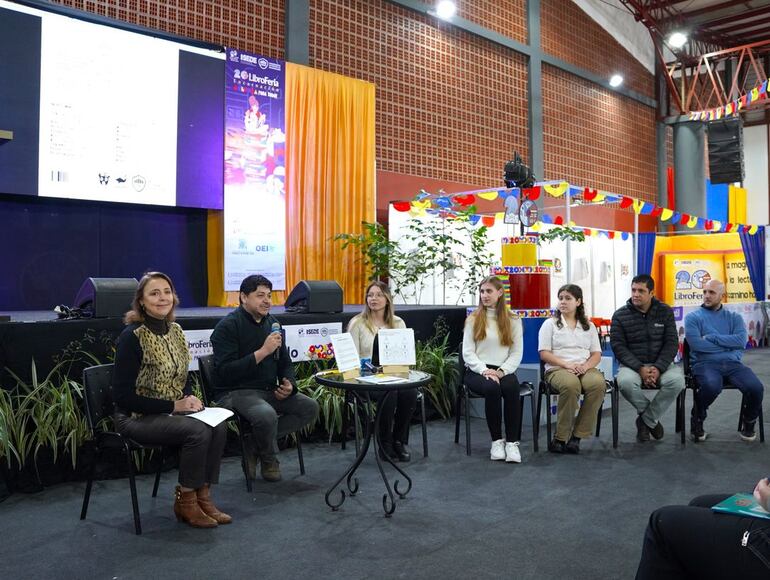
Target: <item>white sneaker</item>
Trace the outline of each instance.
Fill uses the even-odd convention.
[[[505,439],[498,439],[500,440],[493,441],[491,445],[490,456],[491,461],[500,461],[506,459],[506,448]]]
[[[521,463],[521,457],[519,449],[519,442],[509,442],[505,444],[505,462]]]

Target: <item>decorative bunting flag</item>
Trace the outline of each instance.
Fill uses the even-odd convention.
[[[482,219],[482,225],[487,227],[491,227],[495,225],[495,217],[493,216],[483,216]]]
[[[708,231],[712,231],[714,226],[714,224],[713,220],[705,220],[704,224],[704,228]]]
[[[498,192],[496,191],[492,191],[488,192],[483,192],[478,194],[478,198],[479,197],[485,200],[490,200],[488,201],[494,200],[498,198]]]
[[[624,209],[630,207],[634,203],[634,199],[629,197],[623,196],[621,200],[620,207]]]
[[[681,215],[680,221],[680,225],[687,225],[689,221],[690,217],[689,214],[683,213]]]
[[[695,227],[697,225],[698,221],[698,217],[696,216],[690,216],[686,223],[687,227],[691,229]]]
[[[561,197],[566,192],[570,185],[566,182],[560,182],[559,184],[553,185],[544,184],[545,192],[554,197]]]
[[[674,213],[674,211],[670,209],[666,208],[662,208],[661,214],[660,217],[661,221],[667,221],[673,217]]]
[[[531,188],[525,188],[521,190],[522,199],[537,200],[540,196],[541,191],[539,185]]]
[[[621,237],[623,241],[628,240],[628,239],[630,235],[628,232],[622,232]]]
[[[452,202],[449,198],[445,197],[439,197],[434,200],[435,204],[442,208],[449,208],[452,206]]]
[[[665,209],[659,206],[655,205],[654,205],[649,214],[653,217],[657,217],[661,216],[661,215],[664,210]]]
[[[562,216],[559,215],[554,218],[553,223],[556,225],[562,225],[564,224],[564,220]]]
[[[456,195],[453,197],[453,201],[458,204],[464,206],[468,206],[472,205],[475,201],[475,196],[472,194],[467,194],[465,195]]]
[[[644,204],[643,200],[633,199],[632,206],[633,204],[633,209],[636,214],[639,215],[641,211]]]
[[[748,231],[749,234],[752,235],[756,234],[759,226],[755,225],[752,225]]]
[[[411,203],[407,201],[400,201],[396,202],[393,202],[393,206],[396,211],[402,212],[406,212],[410,210],[411,208]]]

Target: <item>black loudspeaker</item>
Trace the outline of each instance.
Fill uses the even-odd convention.
[[[710,180],[712,184],[743,182],[745,178],[743,151],[743,120],[739,117],[708,122],[708,143]]]
[[[301,280],[292,290],[285,301],[285,311],[290,312],[315,313],[339,313],[343,311],[343,294],[342,289],[336,281],[324,280]]]
[[[93,317],[122,317],[130,308],[139,282],[134,278],[87,278],[76,295],[74,303],[75,307],[85,311],[91,312]]]

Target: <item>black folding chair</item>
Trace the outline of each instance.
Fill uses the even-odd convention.
[[[213,365],[214,361],[213,355],[206,355],[198,359],[199,369],[201,380],[201,389],[204,396],[204,405],[210,405],[216,384]],[[242,465],[246,479],[248,491],[252,491],[252,485],[248,472],[246,455],[244,437],[251,434],[251,425],[246,417],[239,414],[235,409],[231,409],[237,419],[239,438],[242,454]],[[301,474],[305,476],[305,470],[300,433],[296,433],[296,442],[299,465]]]
[[[551,449],[552,441],[552,412],[550,402],[550,396],[559,394],[557,390],[551,386],[549,382],[545,379],[545,365],[541,360],[540,367],[540,377],[537,413],[538,421],[541,415],[541,410],[543,399],[545,399],[546,411],[547,443],[549,451]],[[605,394],[610,394],[611,409],[613,448],[617,448],[619,435],[619,391],[616,381],[605,380],[606,385]],[[596,438],[600,435],[603,410],[600,406],[598,413],[596,428]]]
[[[686,389],[682,391],[683,396],[686,392],[687,388],[691,389],[693,393],[693,413],[698,414],[697,401],[697,394],[699,389],[695,377],[692,372],[690,361],[690,348],[686,338],[683,343],[683,350],[682,361],[685,378]],[[746,396],[742,395],[737,431],[743,430],[743,416],[746,405]],[[760,409],[758,420],[760,442],[765,442],[764,432],[763,409]],[[686,394],[681,403],[682,442],[684,443],[686,438],[685,433],[684,423],[686,415],[685,410],[685,406]],[[726,382],[722,389],[732,389],[737,390],[736,386]]]
[[[198,359],[199,370],[199,374],[201,381],[201,393],[203,398],[203,402],[206,407],[212,406],[213,384],[213,355],[208,355]],[[243,434],[243,421],[238,413],[234,412],[233,416],[227,420],[236,424],[241,452],[241,464],[246,483],[247,491],[252,492],[252,483],[249,476]]]
[[[471,398],[483,398],[483,395],[476,394],[465,385],[464,380],[466,369],[462,353],[462,345],[461,343],[458,357],[459,371],[459,382],[455,404],[456,414],[454,443],[459,444],[460,420],[461,412],[465,415],[466,454],[471,456],[471,440],[469,407]],[[520,382],[520,396],[521,402],[520,409],[518,438],[521,440],[523,417],[523,400],[529,396],[530,401],[533,437],[533,452],[539,452],[538,442],[539,426],[537,418],[534,388],[530,381]]]
[[[163,464],[164,447],[160,445],[143,445],[116,432],[103,430],[100,424],[104,418],[111,417],[115,409],[112,395],[111,376],[114,364],[105,364],[86,368],[83,373],[83,383],[85,392],[86,414],[94,445],[95,452],[88,469],[87,482],[80,517],[81,521],[86,518],[96,466],[104,449],[116,449],[125,453],[131,497],[135,531],[137,535],[141,535],[141,525],[137,497],[133,459],[134,452],[147,449],[160,452],[161,456],[156,474],[152,494],[156,498]]]

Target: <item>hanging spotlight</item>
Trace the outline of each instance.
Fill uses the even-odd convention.
[[[440,0],[436,5],[436,15],[440,18],[446,20],[450,20],[456,13],[457,8],[455,2],[451,0]]]
[[[688,40],[687,35],[679,31],[675,31],[668,37],[667,44],[673,48],[679,49],[683,47]]]
[[[522,188],[528,188],[533,186],[535,182],[535,177],[529,167],[524,164],[519,154],[514,151],[514,159],[507,162],[504,167],[504,182],[507,188],[511,188],[515,187]]]
[[[620,86],[623,83],[624,79],[622,75],[619,74],[615,74],[610,78],[609,83],[611,87],[616,88]]]

